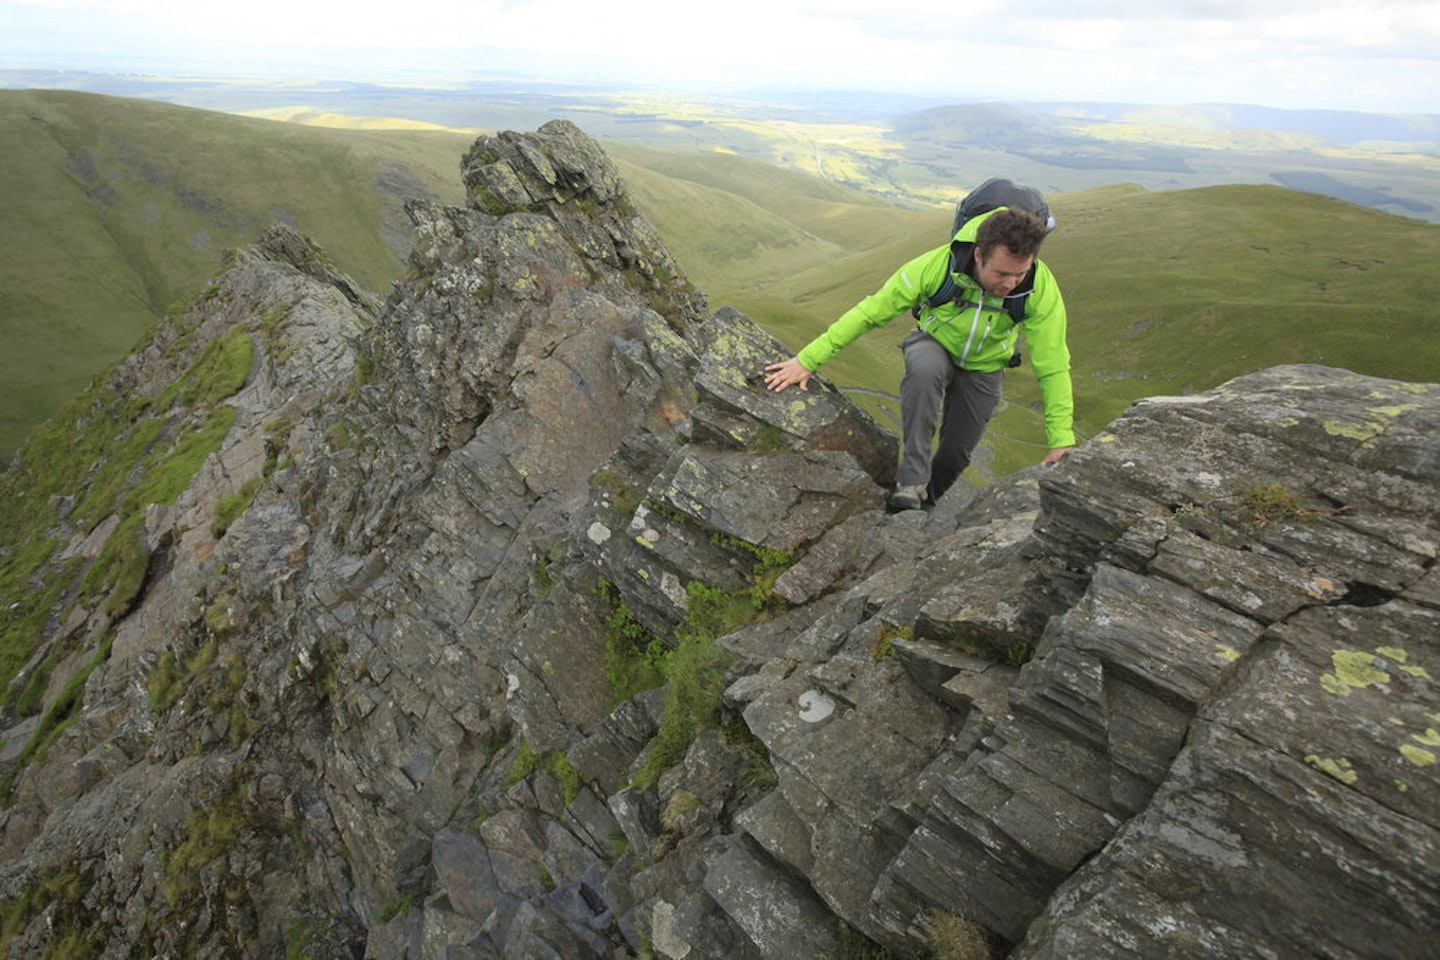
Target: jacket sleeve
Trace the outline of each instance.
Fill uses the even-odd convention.
[[[1054,277],[1042,263],[1029,301],[1024,327],[1024,332],[1030,355],[1030,363],[1038,382],[1043,404],[1047,442],[1051,448],[1074,446],[1072,384],[1070,372],[1070,357],[1066,337],[1066,314],[1064,302]]]
[[[908,312],[941,286],[949,267],[949,249],[947,245],[929,251],[903,265],[874,293],[862,300],[843,314],[822,333],[799,352],[798,359],[806,369],[813,371],[828,361],[847,345],[866,332],[886,325],[897,315]]]

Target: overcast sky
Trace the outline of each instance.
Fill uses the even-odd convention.
[[[1435,0],[1027,0],[700,0],[419,0],[0,0],[0,67],[61,68],[166,74],[175,72],[413,80],[425,72],[520,70],[538,78],[656,84],[677,90],[737,89],[773,85],[907,92],[964,99],[1087,100],[1175,104],[1230,102],[1280,107],[1440,113],[1440,3]]]

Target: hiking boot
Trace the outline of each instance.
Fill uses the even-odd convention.
[[[925,485],[899,485],[889,496],[887,502],[887,511],[893,513],[908,510],[917,510],[922,509],[926,492]]]

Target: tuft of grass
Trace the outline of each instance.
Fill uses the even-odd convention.
[[[701,633],[681,634],[677,647],[665,658],[663,667],[666,683],[666,694],[661,724],[642,768],[635,775],[632,785],[641,790],[654,785],[664,771],[681,760],[701,729],[715,726],[719,719],[725,682],[725,674],[734,657],[714,643],[714,637]]]
[[[17,759],[22,766],[43,760],[49,749],[78,717],[84,700],[84,688],[94,670],[109,658],[113,639],[107,639],[89,662],[69,677],[61,691],[42,715],[39,724]]]
[[[870,650],[871,658],[877,662],[887,657],[896,655],[894,640],[909,640],[913,635],[913,628],[886,623],[878,630]]]
[[[237,493],[221,499],[216,505],[215,515],[210,528],[212,536],[218,540],[225,534],[236,519],[248,509],[260,487],[260,478],[252,478],[243,485]]]
[[[1281,483],[1272,481],[1255,485],[1244,490],[1240,496],[1240,503],[1248,521],[1253,528],[1258,530],[1275,523],[1312,523],[1319,515],[1318,511],[1308,506],[1299,495]]]
[[[990,960],[994,956],[989,937],[984,927],[956,913],[939,911],[930,914],[932,957],[936,960]]]
[[[611,613],[606,624],[603,670],[617,704],[632,698],[645,691],[660,686],[664,681],[663,663],[668,653],[664,640],[637,620],[621,599],[618,590],[609,580],[602,580],[596,592],[611,605]]]
[[[51,927],[66,931],[47,949],[45,957],[60,960],[81,960],[99,955],[104,938],[93,929],[97,924],[94,912],[84,906],[84,899],[91,885],[75,868],[49,873],[31,883],[16,895],[0,903],[0,953],[8,954],[11,941],[44,912],[49,911]]]
[[[175,905],[199,886],[201,871],[229,851],[234,844],[244,823],[244,815],[238,798],[231,798],[226,801],[191,813],[187,822],[184,838],[170,853],[165,862],[165,878],[162,883],[162,891],[170,904]]]

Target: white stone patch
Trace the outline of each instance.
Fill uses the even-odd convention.
[[[1146,405],[1169,405],[1173,406],[1192,405],[1201,405],[1213,402],[1218,397],[1204,394],[1189,395],[1155,396],[1140,399],[1135,402],[1135,406]]]
[[[508,700],[519,690],[521,683],[520,677],[516,674],[510,673],[507,677],[506,699]]]
[[[612,531],[603,523],[596,521],[588,528],[587,535],[591,542],[597,545],[601,545],[608,541],[612,535]]]
[[[667,571],[662,575],[661,584],[661,591],[676,605],[684,608],[688,602],[688,596],[682,583],[676,575]]]
[[[835,701],[821,691],[811,690],[800,695],[798,702],[800,709],[800,719],[809,723],[818,723],[830,717],[836,709]]]
[[[659,899],[652,911],[652,928],[651,933],[652,945],[659,956],[681,960],[691,953],[692,947],[675,931],[675,906],[666,901]]]

